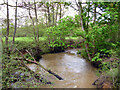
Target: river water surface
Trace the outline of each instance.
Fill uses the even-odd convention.
[[[88,62],[79,55],[75,54],[77,53],[77,49],[72,49],[70,50],[66,50],[66,52],[51,54],[47,54],[43,55],[43,57],[40,61],[41,64],[47,68],[52,70],[54,72],[61,76],[64,80],[60,80],[56,79],[57,78],[52,75],[48,74],[47,74],[46,78],[50,81],[55,83],[50,87],[57,88],[94,88],[96,87],[91,84],[97,79],[96,73],[96,69]],[[29,68],[30,68],[35,71],[40,71],[40,73],[46,73],[46,72],[42,70],[37,66],[33,64],[28,64]],[[47,85],[43,85],[40,87],[44,88],[48,88],[51,86]]]

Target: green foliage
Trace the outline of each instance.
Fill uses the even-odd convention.
[[[66,36],[70,36],[73,35],[73,30],[75,27],[74,21],[73,17],[67,16],[67,17],[60,19],[57,26],[49,27],[46,32],[46,33],[48,37],[49,42],[49,46],[52,47],[65,46],[66,42],[65,43],[65,38]]]
[[[75,42],[71,42],[68,37],[73,37],[74,35],[74,40],[76,40],[76,37],[81,37],[81,39],[86,39],[86,41],[82,44],[81,44],[85,49],[78,51],[83,57],[88,59],[88,56],[86,50],[85,44],[89,45],[88,46],[88,51],[93,60],[90,61],[101,61],[104,59],[115,56],[118,57],[120,57],[120,44],[118,36],[119,31],[118,27],[119,27],[118,23],[119,17],[119,7],[118,2],[111,3],[110,1],[109,3],[103,2],[96,2],[92,3],[91,1],[90,6],[90,8],[87,7],[87,5],[84,6],[82,16],[83,14],[83,24],[85,31],[82,31],[80,25],[80,17],[79,15],[75,15],[75,17],[68,16],[59,20],[56,26],[49,27],[47,28],[44,23],[39,23],[39,25],[35,27],[35,37],[36,35],[36,30],[38,26],[38,30],[39,29],[40,42],[36,43],[34,39],[33,25],[27,26],[27,24],[26,22],[26,26],[24,26],[17,28],[17,31],[15,41],[15,46],[20,50],[24,48],[29,49],[35,48],[38,43],[40,48],[42,48],[42,51],[45,52],[49,52],[49,48],[55,49],[57,46],[57,50],[59,47],[63,47],[59,49],[70,47],[76,47]],[[11,82],[15,77],[10,78],[11,76],[9,75],[11,71],[18,67],[13,65],[12,66],[13,62],[11,63],[12,59],[11,61],[4,59],[3,63],[3,75],[4,73],[3,80],[3,85],[9,87],[9,82]],[[102,15],[97,17],[97,19],[95,23],[90,23],[88,27],[87,29],[87,23],[89,23],[93,18],[93,14],[92,16],[88,16],[88,12],[90,12],[95,9],[94,8],[92,5],[96,4],[96,7],[102,10]],[[109,63],[103,63],[103,71],[105,71],[108,76],[112,77],[116,77],[117,75],[117,69],[115,68],[111,70],[108,70],[111,68],[111,64]],[[13,41],[12,40],[12,38],[14,30],[14,25],[12,24],[10,24],[10,29],[9,40]],[[72,3],[61,2],[57,2],[55,3],[62,4],[65,6],[68,6]],[[6,28],[2,28],[2,32],[3,36],[6,36]],[[45,5],[48,7],[50,7],[53,3],[46,2]],[[33,59],[29,57],[29,54],[26,54],[25,57],[32,60]],[[5,38],[3,38],[3,41],[5,41]],[[18,62],[14,62],[14,63],[18,64]],[[3,45],[5,46],[5,42]],[[52,14],[49,15],[52,16]],[[68,41],[68,42],[66,41],[67,39]],[[9,47],[10,49],[10,44]]]
[[[85,49],[82,49],[81,52],[81,56],[86,59],[88,59],[88,56]]]
[[[117,84],[118,76],[119,75],[118,72],[119,72],[118,69],[119,65],[116,61],[115,59],[113,62],[105,62],[102,64],[103,66],[101,71],[104,72],[104,76],[105,74],[108,78],[109,76],[110,81],[113,83],[113,87],[118,87],[119,85],[120,84],[116,85],[114,84]]]
[[[92,58],[92,61],[102,61],[101,57],[100,59],[99,57],[100,53],[96,53],[98,54],[95,54],[94,58]]]
[[[85,34],[86,32],[81,30],[81,27],[77,28],[75,28],[74,33],[73,37],[74,35],[74,37],[78,37],[78,36],[82,38],[85,38]]]
[[[33,26],[31,25],[29,26],[24,26],[17,28],[16,35],[16,37],[34,37],[34,35]],[[39,25],[38,23],[38,26],[35,26],[35,30],[37,27],[39,28],[39,35],[40,37],[44,36],[46,27],[44,24],[40,23]],[[14,33],[14,26],[12,25],[11,24],[9,30],[10,28],[9,32],[10,30],[9,35],[11,37],[12,37]],[[2,32],[3,38],[6,34],[6,28],[2,28]],[[36,34],[36,29],[35,32]]]
[[[61,40],[57,40],[53,42],[50,42],[50,45],[48,46],[53,47],[65,46],[65,42],[64,42]]]
[[[110,52],[108,53],[111,54],[111,51],[109,50],[117,48],[116,47],[116,42],[117,40],[113,37],[118,34],[116,32],[118,29],[114,27],[118,27],[118,25],[111,26],[107,25],[103,26],[104,25],[100,26],[96,25],[97,26],[92,26],[92,29],[88,31],[88,35],[87,33],[86,38],[88,38],[88,41],[84,43],[88,43],[89,44],[89,48],[90,54],[94,53],[95,52],[102,51],[100,52],[104,51],[102,52],[106,53]],[[100,53],[98,53],[94,55],[94,57],[93,62],[99,55],[98,54]]]

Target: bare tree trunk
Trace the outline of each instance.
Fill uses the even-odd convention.
[[[54,25],[54,3],[52,7],[53,11],[53,27]]]
[[[50,13],[50,7],[48,5],[47,7],[48,19],[49,26],[51,26],[51,22]]]
[[[34,6],[36,19],[37,31],[37,42],[39,42],[39,31],[38,24],[37,11],[36,4],[35,0],[34,1]]]
[[[36,37],[35,28],[34,21],[31,15],[30,8],[30,1],[29,4],[29,14],[30,18],[32,21],[34,34],[35,41],[36,41]]]
[[[79,8],[78,6],[80,18],[82,30],[85,31],[84,28],[83,21],[83,17],[82,13],[83,13],[81,2],[78,2],[79,6]]]
[[[47,25],[47,19],[48,21],[47,16],[47,11],[45,9],[45,13],[46,23],[46,27]]]
[[[59,4],[60,6],[60,18],[59,18],[60,20],[62,16],[61,13],[62,15],[62,10],[61,3]]]
[[[56,21],[57,23],[58,11],[58,7],[59,7],[57,2],[57,6],[56,9],[57,7],[56,12]]]
[[[8,42],[9,32],[9,9],[8,4],[8,0],[7,1],[7,28],[6,33],[7,31],[6,40],[6,51],[8,55],[9,52]]]
[[[15,36],[17,28],[17,0],[16,0],[16,4],[15,15],[15,25],[13,38],[13,44],[14,46]]]
[[[88,27],[89,22],[89,18],[90,6],[90,2],[88,2],[88,16],[87,25],[87,29]]]
[[[94,25],[96,22],[96,3],[94,3]]]

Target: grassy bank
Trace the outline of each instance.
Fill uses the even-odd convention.
[[[36,47],[36,43],[34,39],[34,37],[16,37],[15,40],[15,45],[13,46],[16,46],[19,50],[24,49],[28,49],[35,48]],[[76,37],[65,37],[65,42],[64,40],[65,43],[64,48],[73,47],[71,48],[76,47],[80,46],[79,42],[82,41],[82,38]],[[48,37],[39,37],[39,44],[38,42],[40,49],[41,47],[42,52],[47,53],[49,52],[49,42],[47,38]],[[12,44],[12,39],[14,38],[10,37],[9,38],[10,45],[9,48]],[[3,45],[5,45],[5,37],[2,38],[3,42]]]
[[[23,41],[30,42],[34,41],[34,37],[17,37],[16,36],[15,41],[19,41],[19,42]],[[75,40],[79,39],[79,37],[67,37],[64,39],[69,40],[70,39]],[[40,41],[47,40],[47,37],[39,37],[39,39]],[[9,37],[9,40],[12,41],[13,37]],[[2,40],[5,41],[5,37],[3,37]]]

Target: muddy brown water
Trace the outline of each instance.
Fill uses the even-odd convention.
[[[52,70],[54,72],[61,76],[64,80],[59,80],[55,78],[57,77],[54,77],[54,76],[47,73],[43,70],[41,69],[37,66],[33,64],[28,64],[28,67],[33,70],[40,73],[45,74],[47,79],[55,84],[49,85],[41,85],[42,88],[51,88],[49,87],[56,88],[94,88],[96,87],[91,84],[97,79],[96,73],[96,69],[88,62],[79,55],[76,54],[78,49],[73,49],[69,50],[64,51],[66,52],[51,54],[47,54],[43,55],[43,57],[40,61],[41,64],[47,68]]]

